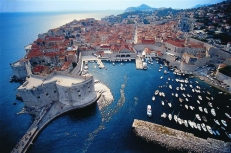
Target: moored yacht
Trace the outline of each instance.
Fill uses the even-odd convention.
[[[212,134],[213,134],[211,127],[207,125],[206,127],[209,133]]]
[[[214,110],[212,107],[211,112],[211,114],[214,116],[216,116],[215,108]]]
[[[202,98],[199,94],[198,97],[201,101],[202,99]]]
[[[214,121],[217,125],[221,125],[220,124],[218,120],[214,119]]]
[[[147,105],[147,114],[150,118],[152,116],[152,112],[151,105]]]
[[[161,101],[161,102],[164,107],[164,101]]]
[[[201,127],[199,123],[197,123],[197,127],[201,132]]]
[[[205,116],[202,116],[202,118],[206,123],[207,121],[207,120]]]
[[[231,116],[227,113],[225,113],[226,116],[231,119]]]
[[[202,113],[203,111],[203,110],[201,106],[199,106],[199,109]]]
[[[184,124],[187,128],[188,127],[188,123],[187,120],[184,120]]]
[[[185,108],[188,109],[188,105],[186,103]]]
[[[208,114],[207,108],[204,108],[204,112]]]
[[[177,120],[178,122],[177,115],[174,115],[174,119],[177,123]]]
[[[197,103],[200,104],[200,102],[201,101],[197,100]]]
[[[200,114],[195,114],[196,118],[200,121],[201,121],[201,119],[199,115]]]
[[[207,131],[206,127],[204,123],[201,124],[202,129],[206,132]]]
[[[227,124],[225,120],[221,120],[221,123],[225,126],[227,126]]]
[[[176,92],[175,96],[178,97],[178,94]]]
[[[213,107],[211,102],[208,102],[208,105],[211,107]]]
[[[152,101],[155,101],[155,96],[152,96]]]
[[[172,89],[172,85],[169,85],[169,88]]]
[[[161,117],[166,118],[167,114],[166,116],[166,113],[163,113],[161,116]]]
[[[171,109],[172,105],[171,102],[170,104],[169,102],[168,104]]]
[[[155,93],[155,95],[158,95],[159,94],[159,90],[156,90]]]
[[[168,116],[169,120],[172,120],[172,114],[169,114]]]
[[[179,97],[179,101],[182,102],[183,102],[183,99]]]

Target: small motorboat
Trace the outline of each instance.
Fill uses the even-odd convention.
[[[227,126],[227,124],[225,120],[221,120],[221,123],[225,126]]]
[[[220,124],[218,120],[214,119],[214,121],[217,125],[221,125]]]
[[[211,114],[214,116],[216,116],[215,108],[214,110],[212,107],[211,112]]]

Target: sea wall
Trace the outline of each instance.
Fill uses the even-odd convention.
[[[226,142],[219,140],[211,139],[213,138],[204,139],[197,137],[190,133],[185,133],[185,132],[173,129],[160,125],[153,123],[147,122],[140,120],[135,119],[132,126],[134,130],[134,133],[139,137],[143,138],[144,140],[158,144],[169,149],[173,149],[181,151],[196,152],[209,152],[218,153],[216,152],[223,153],[230,153],[231,151],[231,144],[230,142]]]

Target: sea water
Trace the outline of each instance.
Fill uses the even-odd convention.
[[[179,103],[178,98],[172,96],[171,93],[178,93],[181,98],[182,91],[177,91],[176,88],[180,83],[175,82],[175,78],[184,79],[187,77],[174,75],[166,66],[159,72],[160,65],[155,60],[153,65],[148,65],[148,70],[136,70],[134,61],[128,62],[123,62],[123,66],[117,61],[114,67],[111,62],[104,61],[105,69],[95,68],[96,63],[89,63],[89,71],[94,77],[107,85],[110,89],[114,97],[114,101],[107,107],[100,111],[96,103],[83,109],[78,110],[74,110],[63,115],[52,121],[38,136],[28,151],[29,152],[61,152],[143,152],[167,152],[168,150],[152,143],[148,143],[135,136],[131,127],[134,119],[139,119],[159,124],[192,133],[199,137],[205,138],[210,137],[228,141],[228,140],[222,128],[214,123],[213,118],[226,120],[229,128],[231,125],[230,120],[223,114],[230,111],[230,96],[217,94],[218,90],[195,78],[189,78],[194,88],[199,85],[204,93],[200,94],[203,99],[200,106],[208,108],[208,114],[199,112],[197,101],[199,93],[192,93],[189,83],[184,92],[193,95],[188,102]],[[94,17],[98,19],[104,16],[102,12],[87,12],[83,13],[77,12],[66,13],[59,12],[57,13],[1,13],[0,34],[0,66],[1,70],[0,77],[0,113],[0,151],[6,153],[11,151],[33,122],[33,117],[27,114],[15,115],[23,108],[24,104],[14,98],[20,83],[8,83],[12,73],[9,64],[21,58],[25,55],[24,47],[35,40],[38,34],[46,32],[50,29],[55,28],[76,19],[80,19],[88,17]],[[208,133],[180,125],[176,124],[174,120],[170,121],[159,116],[163,113],[179,114],[180,118],[202,123],[195,119],[195,114],[198,113],[202,116],[206,116],[209,125],[213,128],[219,130],[222,136],[213,136]],[[209,91],[214,98],[212,102],[217,114],[216,118],[212,116],[208,104],[208,100],[204,97],[209,95],[205,91]],[[152,97],[157,89],[165,93],[165,98],[157,96],[153,102]],[[146,113],[146,108],[149,103],[152,107],[153,116],[149,118]],[[194,111],[186,110],[184,106],[186,104],[196,107]],[[172,102],[172,108],[168,107],[167,102]],[[171,72],[164,76],[163,70]],[[169,83],[173,86],[172,90],[168,88]],[[165,102],[165,106],[160,105],[162,100]],[[110,16],[113,12],[103,13]],[[226,128],[229,133],[231,129]],[[167,80],[170,76],[171,81]],[[159,78],[163,75],[163,79]],[[200,82],[198,84],[194,81]]]

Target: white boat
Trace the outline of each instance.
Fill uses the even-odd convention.
[[[161,70],[162,69],[159,69],[159,73]]]
[[[181,94],[185,97],[187,96],[183,93]]]
[[[151,105],[147,105],[147,114],[150,118],[152,116],[152,112]]]
[[[177,123],[178,120],[177,117],[178,119],[177,115],[174,115],[174,119]]]
[[[165,93],[163,92],[162,91],[162,96],[165,97]]]
[[[214,119],[214,121],[217,125],[221,125],[220,124],[218,120]]]
[[[156,90],[155,93],[155,95],[158,95],[159,91],[160,90]]]
[[[197,123],[197,130],[198,128],[201,132],[201,127],[199,123]]]
[[[216,116],[215,108],[214,110],[212,107],[211,112],[211,114],[214,116]]]
[[[188,127],[188,123],[187,120],[184,120],[184,124],[187,128]]]
[[[206,96],[207,99],[210,100],[210,98]]]
[[[169,85],[169,88],[172,89],[172,85]]]
[[[221,128],[225,131],[226,130],[222,125]]]
[[[201,119],[199,115],[200,114],[195,114],[196,118],[200,121],[201,121]]]
[[[174,96],[174,93],[172,93],[172,96]]]
[[[206,123],[207,121],[207,120],[205,116],[202,116],[202,118]]]
[[[199,109],[202,113],[203,111],[203,110],[201,106],[199,106]]]
[[[185,105],[185,108],[188,109],[188,105]]]
[[[211,96],[211,100],[214,100],[213,96],[212,98]]]
[[[159,92],[159,96],[162,96],[162,92]]]
[[[172,120],[172,115],[170,113],[168,116],[169,120]]]
[[[199,94],[198,97],[201,101],[202,99],[202,98]]]
[[[209,133],[212,134],[213,134],[211,127],[207,125],[206,127]]]
[[[177,119],[179,124],[181,125],[183,123],[182,119],[179,118]]]
[[[190,128],[194,128],[194,126],[191,120],[188,120],[188,124],[192,127]]]
[[[192,111],[193,109],[194,111],[195,107],[191,106],[189,106]]]
[[[194,87],[190,84],[189,86],[192,88]]]
[[[115,65],[114,61],[113,64],[112,62],[113,66]]]
[[[208,105],[211,107],[213,107],[211,102],[208,102]]]
[[[197,100],[197,103],[200,104],[200,102],[201,101]]]
[[[152,96],[152,101],[155,101],[155,96]]]
[[[179,87],[176,87],[176,90],[179,90]]]
[[[169,102],[168,104],[171,109],[172,105],[171,102],[170,104]]]
[[[197,128],[197,126],[195,122],[192,122],[193,125],[196,130]]]
[[[121,63],[121,67],[123,64],[124,63]]]
[[[185,98],[186,101],[188,101],[188,98]]]
[[[170,81],[170,78],[167,79]]]
[[[227,126],[227,124],[225,120],[221,120],[221,123],[225,126]]]
[[[191,95],[187,94],[188,97],[191,97]]]
[[[183,102],[183,99],[179,97],[179,101],[182,102]]]
[[[161,101],[161,102],[164,107],[164,101]]]
[[[204,108],[204,112],[208,114],[207,108]]]
[[[162,76],[159,78],[162,79],[164,77]]]
[[[167,114],[166,116],[166,113],[163,113],[161,116],[161,117],[166,118]]]
[[[176,92],[175,96],[178,97],[178,94]]]
[[[192,92],[195,92],[194,88],[193,90],[192,88]]]
[[[164,74],[167,74],[167,72],[168,71],[164,70]]]
[[[206,132],[207,131],[206,127],[204,123],[201,124],[202,129]]]
[[[208,91],[207,92],[210,96],[210,92]]]
[[[226,116],[231,119],[231,116],[227,113],[225,113]]]

